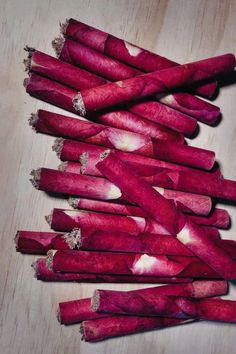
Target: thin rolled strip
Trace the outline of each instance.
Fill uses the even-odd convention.
[[[76,209],[81,209],[101,212],[114,214],[125,215],[130,215],[143,217],[147,217],[147,213],[146,213],[139,207],[134,205],[118,203],[108,202],[99,200],[95,200],[83,198],[73,198],[73,197],[69,199],[69,205]],[[164,197],[166,191],[167,199],[173,199],[177,205],[181,204],[180,208],[184,213],[187,209],[188,212],[196,212],[196,214],[200,213],[204,214],[205,208],[199,207],[199,203],[202,201],[202,203],[204,198],[195,198],[196,204],[195,208],[195,201],[193,204],[194,194],[192,200],[188,199],[188,196],[186,192],[185,199],[183,194],[179,193],[175,195],[170,193],[168,194],[169,191],[163,189]],[[204,217],[194,218],[195,222],[199,224],[217,227],[226,227],[228,218],[224,218],[224,210],[221,218],[221,211],[220,209],[219,222],[217,218],[218,210],[216,208],[210,217]],[[190,203],[190,208],[188,205],[188,200]],[[181,198],[183,200],[180,202]],[[226,212],[226,217],[228,215]]]
[[[123,62],[139,69],[145,72],[148,72],[162,69],[178,65],[176,62],[168,59],[132,44],[124,40],[118,38],[110,34],[88,25],[70,18],[66,23],[66,25],[62,25],[62,32],[65,36],[73,39],[109,56],[117,59]],[[197,94],[202,94],[207,97],[211,97],[214,93],[218,84],[214,80],[213,82],[202,84],[196,90]]]
[[[48,252],[47,261],[48,266],[55,272],[76,273],[90,273],[99,274],[122,275],[138,275],[147,276],[170,277],[189,277],[203,279],[219,279],[220,277],[214,270],[200,260],[196,259],[192,257],[174,256],[150,255],[146,254],[124,253],[80,251],[68,250],[53,250]]]
[[[41,254],[45,254],[51,249],[72,249],[76,248],[80,238],[78,232],[73,232],[73,231],[69,234],[56,233],[52,232],[45,232],[27,231],[19,230],[16,235],[15,239],[16,249],[17,251],[22,253]]]
[[[93,302],[94,304],[93,308],[105,313],[132,314],[148,316],[163,316],[181,318],[195,318],[203,320],[217,321],[233,323],[236,323],[236,301],[219,299],[194,299],[168,295],[148,296],[137,293],[125,292],[120,296],[119,292],[111,291],[110,294],[104,290],[98,293],[95,293]]]
[[[111,316],[107,317],[94,320],[83,321],[81,327],[82,339],[88,342],[95,342],[104,340],[109,338],[143,332],[151,330],[155,330],[176,325],[187,323],[191,322],[191,320],[175,319],[176,318],[147,317],[129,316],[128,321],[127,320],[127,316]]]
[[[176,237],[171,235],[162,235],[147,233],[141,233],[137,235],[132,235],[122,232],[107,232],[96,230],[88,236],[84,232],[80,233],[80,237],[77,248],[82,250],[93,251],[125,252],[126,253],[136,253],[160,255],[164,255],[185,256],[194,257],[194,254],[186,247],[182,243],[178,241]],[[228,252],[229,246],[222,241],[219,245]],[[208,236],[218,240],[218,236],[212,235],[208,232]],[[236,252],[234,247],[234,252],[231,252],[231,256],[235,259]]]
[[[91,301],[92,309],[96,312],[101,313],[120,314],[157,315],[170,317],[185,318],[185,311],[178,304],[178,297],[203,298],[224,295],[228,292],[228,286],[226,281],[196,281],[190,284],[176,285],[169,285],[165,286],[141,289],[129,291],[97,290],[94,291]],[[186,317],[194,317],[189,315],[187,310],[186,312]],[[153,305],[153,313],[151,308]]]
[[[129,293],[136,294],[140,294],[146,297],[162,295],[188,296],[195,297],[206,297],[222,295],[227,292],[227,283],[224,281],[194,281],[193,283],[189,284],[159,286],[154,288],[148,288],[140,290],[134,291],[129,291]],[[60,323],[68,325],[69,324],[81,322],[87,320],[105,317],[107,315],[102,312],[102,304],[105,297],[102,290],[97,290],[92,299],[97,299],[94,301],[99,301],[98,309],[91,309],[91,298],[85,298],[77,300],[68,301],[59,303],[58,312],[58,318]],[[121,299],[124,292],[112,292],[108,290],[104,292],[113,300],[115,293],[117,299],[119,293]]]
[[[97,88],[86,89],[79,92],[73,101],[79,100],[79,102],[75,102],[76,108],[81,115],[85,115],[87,112],[91,112],[141,99],[152,95],[170,91],[171,90],[183,86],[187,86],[192,84],[217,75],[232,71],[235,66],[235,58],[233,54],[226,54],[224,55],[203,60],[158,71],[111,83],[96,87]],[[199,71],[203,68],[207,69],[204,73]]]
[[[46,133],[50,133],[52,130],[54,135],[75,139],[82,140],[82,141],[112,148],[126,152],[130,152],[149,157],[162,159],[162,160],[205,169],[211,169],[215,161],[215,155],[213,151],[198,148],[180,144],[176,144],[176,142],[184,142],[179,140],[179,136],[175,134],[170,137],[166,137],[167,141],[163,141],[151,138],[147,136],[123,130],[87,122],[70,117],[60,115],[45,111],[40,110],[35,117],[35,114],[31,121],[33,125],[37,130]],[[174,142],[170,142],[172,138]]]
[[[39,168],[41,169],[31,171],[32,176],[31,181],[34,187],[40,190],[47,192],[90,198],[101,200],[120,200],[124,202],[129,203],[127,196],[122,194],[119,188],[105,178],[95,177],[61,171],[45,168]],[[205,214],[206,210],[209,211],[209,203],[212,204],[208,197],[182,192],[168,190],[157,187],[152,187],[166,198],[173,200],[173,201],[179,210],[187,212],[195,212]],[[143,217],[150,217],[147,213]],[[136,216],[143,216],[141,212],[141,215],[133,215]]]
[[[110,231],[127,232],[131,234],[138,234],[142,232],[148,232],[155,233],[166,234],[167,232],[164,227],[159,224],[155,221],[149,218],[143,218],[131,216],[125,216],[91,212],[87,211],[69,210],[54,208],[52,212],[49,216],[45,216],[51,228],[57,231],[69,232],[76,228],[81,228],[83,232],[87,233],[88,236],[96,230]]]
[[[140,116],[126,110],[118,110],[102,115],[98,115],[94,117],[90,117],[101,123],[118,128],[136,132],[141,134],[150,135],[154,138],[162,138],[162,136],[174,134],[170,129],[176,130],[180,133],[186,134],[186,136],[191,135],[196,129],[197,122],[190,118],[173,110],[171,115],[171,109],[160,103],[159,105],[162,112],[159,120],[157,115],[154,123]],[[29,57],[25,60],[26,70],[48,78],[48,79],[53,80],[77,90],[94,87],[105,84],[107,81],[102,78],[87,71],[76,67],[31,48],[29,49]],[[174,124],[176,119],[175,112],[178,116],[178,120],[179,124]]]
[[[120,275],[91,274],[81,273],[64,273],[54,272],[48,268],[47,263],[45,258],[38,258],[32,265],[35,272],[35,277],[39,280],[45,281],[68,282],[77,282],[106,283],[168,283],[188,283],[193,281],[192,278],[160,277],[134,276]]]
[[[174,234],[177,233],[177,238],[193,252],[197,256],[205,262],[217,272],[226,279],[235,279],[236,275],[236,264],[228,254],[217,245],[214,241],[207,237],[206,232],[201,227],[194,223],[185,215],[181,214],[171,202],[165,199],[163,200],[159,193],[154,193],[153,189],[142,179],[129,170],[128,166],[120,160],[113,154],[111,153],[104,157],[102,161],[97,164],[97,167],[106,177],[120,188],[122,192],[129,196],[130,200],[138,205],[146,211],[166,229]]]

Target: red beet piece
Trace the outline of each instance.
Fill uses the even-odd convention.
[[[18,231],[15,238],[16,250],[23,253],[42,254],[46,254],[48,250],[53,249],[72,249],[76,247],[79,240],[78,233],[72,232],[69,234],[65,234],[50,232],[45,232],[23,231]]]
[[[116,149],[127,152],[130,152],[154,158],[162,159],[162,160],[205,169],[211,169],[215,160],[215,155],[212,151],[174,143],[179,142],[183,142],[181,136],[177,134],[163,135],[162,138],[165,142],[157,139],[151,138],[147,136],[135,133],[98,124],[88,122],[74,118],[61,115],[50,112],[39,110],[37,114],[32,116],[30,124],[34,126],[36,130],[45,133],[79,140]]]
[[[124,291],[100,290],[95,291],[91,302],[93,310],[99,313],[121,314],[150,315],[150,316],[157,315],[171,317],[177,317],[184,318],[185,316],[184,310],[178,303],[178,297],[193,297],[200,298],[224,295],[228,292],[227,282],[223,281],[198,281],[190,284],[176,285],[171,285],[159,287],[140,289],[126,292]],[[192,317],[186,311],[186,317]],[[151,309],[153,305],[153,312]]]
[[[109,202],[89,199],[83,198],[70,198],[69,203],[73,208],[77,209],[81,209],[122,215],[130,215],[143,217],[147,217],[147,213],[146,213],[139,207],[133,205]],[[190,200],[190,194],[185,193],[172,194],[173,191],[163,190],[163,195],[168,199],[173,199],[178,208],[184,212],[186,211],[198,214],[204,214],[205,208],[202,208],[200,202],[204,202],[204,196],[200,197],[202,196],[191,194],[192,198]],[[197,223],[203,225],[207,224],[208,225],[214,224],[213,226],[219,227],[220,225],[226,226],[226,222],[227,220],[222,217],[218,223],[217,215],[213,218],[215,211],[211,217],[202,217],[194,221]],[[219,210],[217,208],[216,212]],[[206,198],[205,202],[207,202]],[[197,196],[197,198],[194,197]]]
[[[205,225],[214,226],[218,228],[226,229],[229,227],[230,223],[230,217],[228,212],[227,211],[227,210],[217,208],[216,207],[210,215],[206,217],[202,216],[197,216],[193,215],[189,216],[190,220],[194,221],[196,224]]]
[[[183,143],[183,136],[177,133],[166,130],[168,131],[159,132],[159,139],[154,139],[149,136],[111,127],[82,120],[42,110],[38,110],[37,114],[31,116],[30,124],[39,132],[66,137],[98,145],[101,145],[125,151],[139,153],[140,148],[144,153],[151,154],[156,141],[163,140],[171,141],[177,143]]]
[[[127,319],[127,316],[111,316],[107,317],[93,320],[83,321],[81,327],[82,339],[88,342],[95,342],[114,337],[125,335],[133,334],[156,329],[160,329],[176,325],[181,324],[192,322],[192,320],[184,320],[182,319],[158,317],[130,316]]]
[[[87,211],[83,211],[67,210],[54,208],[52,214],[46,217],[46,221],[47,220],[52,229],[59,231],[71,231],[75,228],[81,228],[83,232],[87,233],[88,236],[96,230],[126,232],[133,234],[138,234],[142,232],[148,232],[155,233],[166,234],[167,232],[163,227],[153,220],[148,218],[144,218],[129,216],[125,216],[108,214],[91,212]]]
[[[192,278],[160,277],[154,277],[126,275],[106,275],[102,274],[70,273],[64,273],[54,272],[47,267],[46,260],[45,258],[41,258],[36,260],[32,265],[35,271],[35,276],[38,280],[49,281],[53,281],[66,282],[70,281],[81,282],[87,282],[96,283],[100,282],[109,283],[188,283],[193,281]]]
[[[171,108],[161,104],[155,101],[146,101],[129,106],[129,111],[136,114],[163,125],[170,126],[171,123],[171,128],[179,132],[184,134],[188,137],[192,135],[196,129],[197,125],[196,120],[182,113]],[[108,115],[104,114],[105,118]],[[107,123],[109,126],[109,119]],[[113,113],[110,114],[111,116]]]
[[[39,51],[32,48],[26,47],[27,51],[29,51],[28,59],[25,60],[26,70],[31,71],[48,78],[66,84],[66,85],[79,90],[87,88],[95,87],[106,83],[106,80],[87,71],[76,67],[70,64]]]
[[[196,258],[192,257],[174,256],[150,255],[145,254],[125,253],[102,252],[80,251],[67,250],[65,251],[61,250],[55,251],[53,250],[48,252],[48,258],[47,260],[49,268],[56,272],[75,273],[93,273],[97,274],[126,275],[158,276],[163,277],[182,277],[205,278],[220,279],[219,275],[207,265]]]
[[[99,291],[99,295],[95,294],[94,302],[94,309],[108,313],[127,314],[131,314],[149,316],[167,316],[181,318],[195,318],[204,320],[219,321],[235,323],[236,321],[236,301],[217,299],[194,299],[168,295],[148,296],[137,293],[125,292],[121,295],[119,292],[111,291],[109,297],[109,293],[105,291]],[[100,298],[101,300],[101,309],[100,306]]]
[[[66,24],[61,27],[64,35],[86,45],[87,46],[92,48],[111,57],[115,58],[134,67],[138,68],[145,72],[149,72],[157,70],[161,70],[167,68],[178,65],[177,63],[142,48],[136,46],[124,40],[122,40],[98,29],[72,19],[70,19]],[[214,80],[213,82],[205,83],[199,86],[196,92],[210,98],[214,94],[217,84]]]
[[[165,199],[158,193],[153,190],[148,183],[129,170],[128,166],[116,157],[115,154],[110,153],[102,161],[97,164],[97,168],[110,180],[118,186],[122,192],[129,196],[130,200],[138,205],[142,208],[172,234],[177,234],[177,238],[182,242],[196,255],[209,265],[217,272],[226,279],[236,279],[236,264],[227,253],[220,248],[214,241],[206,237],[206,232],[199,226],[178,211],[171,201]]]
[[[126,196],[122,194],[120,190],[116,186],[106,179],[104,178],[88,176],[67,172],[43,168],[31,171],[32,178],[31,181],[35,188],[48,192],[59,193],[61,194],[79,196],[103,200],[118,200],[128,201]],[[169,191],[162,188],[155,187],[153,188],[163,195],[166,199],[172,199],[179,210],[190,212],[205,213],[206,207],[209,208],[209,204],[208,197],[201,196],[183,192],[173,191]],[[146,212],[145,217],[149,217]],[[203,206],[199,203],[202,202]],[[207,205],[205,208],[205,202]],[[139,216],[138,214],[133,216]]]
[[[162,103],[168,106],[181,112],[189,115],[202,122],[210,125],[214,125],[218,120],[221,114],[220,108],[196,97],[187,93],[183,93],[175,92],[177,93],[165,94],[160,94],[155,97]]]
[[[97,230],[87,237],[86,233],[80,233],[78,244],[78,248],[83,250],[98,251],[123,252],[128,253],[137,253],[163,255],[188,256],[194,257],[193,253],[173,236],[169,235],[162,235],[147,233],[141,233],[137,235],[132,235],[127,233],[121,232],[106,232]],[[213,239],[218,239],[218,236],[215,236],[208,234],[209,237],[216,237]],[[224,250],[224,240],[221,246]],[[226,250],[228,250],[227,245],[226,246]],[[234,252],[234,259],[235,257],[235,250]]]
[[[210,78],[216,75],[232,71],[235,66],[235,58],[233,54],[226,54],[221,56],[205,59],[200,61],[174,67],[163,70],[141,75],[128,79],[107,84],[93,88],[80,91],[74,98],[75,110],[84,116],[87,112],[91,112],[147,97],[152,95],[170,91],[170,90],[201,81],[205,78]],[[208,71],[207,73],[199,72],[203,67]]]
[[[131,112],[123,110],[112,112],[96,117],[97,122],[104,123],[119,128],[147,135],[150,135],[155,138],[161,138],[162,136],[174,134],[173,132],[163,126],[163,125],[176,131],[175,126],[177,126],[177,131],[190,136],[195,130],[197,125],[196,121],[184,115],[173,110],[171,115],[171,109],[162,104],[159,104],[162,113],[160,119],[156,118],[154,123]],[[29,58],[25,60],[27,70],[46,77],[51,80],[54,80],[62,84],[70,87],[76,90],[95,87],[106,83],[106,80],[74,66],[52,57],[48,55],[30,48],[30,53]],[[172,124],[172,121],[176,120],[175,114],[179,115],[178,116],[179,125]],[[159,122],[164,125],[154,124]],[[179,130],[178,127],[182,127]]]
[[[153,288],[149,288],[135,291],[129,291],[129,293],[136,294],[140,294],[144,296],[172,295],[179,296],[204,297],[221,295],[227,293],[227,283],[224,281],[196,281],[190,284],[175,285],[171,285],[161,286]],[[103,300],[105,298],[106,294],[111,297],[115,299],[114,295],[122,297],[123,292],[116,292],[97,290],[95,295],[92,297],[98,297],[99,305],[98,309],[100,313],[98,313],[91,309],[91,298],[86,298],[82,299],[63,302],[59,303],[58,318],[61,324],[69,324],[76,323],[91,319],[101,318],[106,316],[103,312],[100,308],[102,308]]]

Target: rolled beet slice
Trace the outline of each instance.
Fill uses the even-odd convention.
[[[111,182],[104,178],[88,176],[67,172],[44,168],[39,168],[41,169],[31,171],[32,176],[31,181],[35,188],[47,192],[91,198],[102,200],[122,200],[127,203],[128,201],[126,196],[122,194],[120,190]],[[187,212],[196,212],[202,214],[210,211],[211,203],[208,197],[201,196],[183,192],[173,191],[166,190],[158,187],[153,187],[156,190],[166,198],[173,200],[179,210]],[[144,217],[149,217],[149,215],[145,212]],[[144,215],[133,215],[136,216],[142,216]],[[92,209],[96,210],[94,207]]]
[[[159,103],[159,112],[161,109],[161,115],[156,115],[153,124],[150,119],[147,120],[142,117],[126,110],[118,110],[94,117],[90,117],[101,123],[118,128],[151,136],[155,138],[161,138],[162,136],[174,134],[174,132],[169,130],[168,128],[172,129],[187,136],[191,135],[195,130],[197,125],[197,121],[188,116]],[[25,60],[26,70],[48,78],[48,79],[53,80],[77,90],[94,87],[105,84],[107,81],[85,70],[81,69],[33,49],[29,48],[30,53],[28,59]]]
[[[97,164],[97,167],[106,177],[120,188],[122,192],[129,196],[130,200],[138,205],[146,211],[166,229],[173,234],[177,233],[177,238],[193,252],[197,256],[205,262],[224,278],[229,280],[236,278],[236,264],[228,254],[219,247],[214,241],[207,237],[205,231],[199,226],[190,220],[187,216],[180,213],[172,202],[163,198],[160,194],[156,192],[142,179],[129,170],[128,166],[113,154],[109,153],[107,156],[103,156],[103,160]]]
[[[50,129],[54,129],[54,134],[68,138],[76,139],[95,144],[117,149],[122,151],[135,153],[149,157],[161,159],[167,161],[205,169],[211,169],[215,161],[215,155],[213,151],[193,147],[176,143],[176,133],[171,138],[167,137],[167,141],[161,141],[147,136],[134,133],[93,123],[86,122],[78,119],[64,116],[44,111],[39,111],[38,115],[49,116],[46,120],[50,122],[48,125]],[[38,125],[41,132],[47,133],[51,132],[45,127],[40,127],[40,121],[38,122],[38,116],[34,115],[31,124],[34,126]],[[177,134],[177,141],[180,142],[179,138]],[[173,137],[174,141],[170,142]]]
[[[107,283],[167,283],[189,283],[194,280],[191,278],[162,277],[157,277],[120,275],[91,274],[81,273],[64,273],[54,272],[47,267],[47,263],[45,258],[38,258],[32,265],[35,272],[35,277],[39,280],[45,281],[68,282],[77,282],[102,283],[100,282]]]
[[[149,218],[144,218],[129,216],[125,216],[101,213],[97,213],[88,211],[84,211],[70,210],[54,208],[52,212],[49,216],[45,217],[51,228],[57,231],[62,231],[67,232],[71,231],[75,228],[81,228],[83,232],[87,233],[88,236],[96,230],[110,231],[127,232],[133,234],[138,234],[141,232],[148,232],[155,233],[166,234],[167,232],[162,226],[155,221]]]
[[[102,305],[106,296],[106,294],[112,298],[122,297],[123,292],[112,292],[108,290],[104,292],[101,290],[96,290],[96,294],[92,298],[98,308],[98,312],[95,312],[91,307],[91,298],[87,298],[63,302],[59,303],[58,312],[59,323],[68,325],[69,324],[81,322],[87,320],[105,317],[107,315],[102,312]],[[194,281],[193,283],[187,284],[181,284],[161,286],[134,291],[129,291],[129,293],[138,294],[149,297],[153,296],[166,295],[185,296],[196,297],[207,297],[221,295],[227,293],[227,283],[224,281]]]
[[[147,217],[147,213],[144,212],[141,208],[134,205],[118,203],[108,202],[99,200],[95,200],[83,198],[69,198],[69,205],[76,209],[80,209],[103,212],[107,213],[123,215],[130,215],[143,217]],[[184,212],[190,212],[198,214],[204,214],[209,209],[203,208],[200,203],[208,203],[207,197],[204,201],[204,196],[199,198],[198,194],[196,199],[194,194],[192,194],[192,197],[185,192],[185,196],[182,192],[175,194],[170,191],[163,189],[163,195],[168,199],[173,199],[178,208]],[[225,228],[227,225],[227,212],[224,219],[224,212],[218,213],[218,209],[215,210],[210,217],[205,217],[195,218],[194,221],[199,224],[217,227],[221,227]],[[218,218],[217,214],[219,214],[219,221]]]
[[[177,63],[173,61],[134,45],[124,40],[118,38],[110,34],[88,25],[70,18],[65,24],[62,24],[61,29],[64,36],[71,38],[83,44],[109,56],[117,59],[123,62],[139,69],[145,72],[149,72],[159,70],[178,65]],[[197,88],[196,92],[210,98],[215,92],[217,85],[218,84],[214,81],[202,84]]]
[[[122,232],[106,232],[97,230],[87,237],[86,233],[80,232],[78,239],[77,248],[82,250],[97,251],[122,252],[129,253],[135,253],[163,255],[188,256],[195,257],[193,253],[173,236],[171,235],[163,235],[147,233],[143,233],[136,235],[132,235]],[[222,241],[220,246],[228,252],[229,246]],[[208,237],[214,237],[209,232]],[[219,236],[215,236],[216,241]],[[234,249],[234,259],[236,254]]]
[[[193,257],[153,255],[129,253],[97,252],[86,251],[60,250],[52,250],[48,252],[47,262],[49,268],[56,272],[75,273],[91,273],[100,274],[123,275],[139,275],[146,276],[169,277],[188,277],[208,279],[208,278],[219,279],[220,277],[216,272],[207,265],[199,260]]]
[[[205,59],[200,61],[174,67],[163,70],[145,74],[113,83],[108,83],[104,85],[93,88],[80,91],[74,98],[74,103],[75,109],[80,115],[84,116],[88,113],[129,102],[141,99],[152,95],[170,91],[171,90],[183,86],[187,86],[192,84],[217,75],[232,71],[235,66],[235,58],[233,54],[226,54],[221,56]],[[203,67],[208,71],[207,73],[199,72]]]
[[[167,327],[192,322],[192,320],[186,320],[173,318],[155,317],[133,316],[129,316],[128,321],[127,320],[127,316],[108,316],[110,317],[101,318],[93,320],[83,321],[81,327],[82,339],[88,342],[95,342],[103,340],[114,337],[132,334],[139,333],[151,330],[157,329],[161,329]]]
[[[117,293],[111,291],[110,295],[104,291],[99,292],[95,294],[92,301],[94,310],[96,310],[107,313],[128,314],[132,314],[148,316],[161,316],[181,318],[195,318],[203,320],[218,321],[233,323],[236,323],[236,301],[219,299],[194,299],[168,295],[164,295],[150,296],[150,298],[144,294],[134,293],[128,292],[124,293],[122,297]]]
[[[15,239],[16,249],[18,252],[36,254],[45,254],[51,249],[72,249],[76,248],[80,238],[77,232],[71,232],[67,234],[58,233],[50,232],[44,232],[28,231],[18,230]]]

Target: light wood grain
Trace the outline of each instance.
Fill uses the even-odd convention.
[[[29,354],[78,353],[87,354],[94,353],[101,354],[146,353],[171,354],[198,353],[231,354],[235,352],[235,326],[216,323],[200,323],[116,339],[96,344],[87,344],[80,341],[79,325],[68,327],[60,326],[56,319],[57,302],[91,295],[97,285],[83,284],[49,284],[34,280],[30,264],[37,257],[20,255],[15,252],[13,240],[17,229],[49,230],[44,218],[54,206],[68,206],[65,201],[52,198],[33,189],[28,180],[30,169],[41,166],[56,167],[58,162],[51,148],[53,138],[33,133],[26,122],[30,114],[38,108],[45,108],[60,112],[60,110],[38,101],[26,95],[22,84],[25,74],[22,62],[24,55],[23,46],[28,44],[53,55],[50,42],[58,33],[58,22],[73,17],[154,51],[181,63],[227,52],[236,52],[236,0],[218,0],[173,0],[169,1],[153,0],[107,0],[81,1],[41,0],[0,0],[1,25],[0,30],[1,41],[0,72],[1,100],[0,157],[1,165],[0,180],[1,192],[0,205],[1,249],[0,264],[0,354]],[[235,86],[222,88],[220,95],[215,102],[222,108],[223,120],[218,127],[212,128],[202,125],[199,136],[189,144],[215,150],[225,176],[236,180],[236,161],[235,157],[236,139],[236,113]],[[236,218],[235,207],[226,205],[232,217],[232,229],[222,233],[224,238],[234,238],[236,231],[235,222]],[[139,287],[134,285],[101,285],[99,287],[117,289],[133,289]],[[231,286],[231,296],[236,299],[235,287]]]

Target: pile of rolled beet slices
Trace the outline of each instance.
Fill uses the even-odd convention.
[[[85,341],[93,342],[112,337],[204,320],[236,323],[236,301],[218,298],[228,292],[228,281],[236,279],[236,241],[220,239],[218,229],[229,228],[230,219],[227,210],[212,207],[212,198],[236,202],[236,181],[225,179],[216,165],[215,152],[186,145],[183,138],[195,136],[198,121],[214,126],[220,118],[220,108],[198,97],[213,98],[217,89],[217,79],[232,73],[235,67],[235,58],[233,54],[226,54],[182,65],[165,58],[75,20],[71,19],[61,26],[61,35],[53,43],[58,59],[27,46],[28,58],[24,61],[30,76],[23,82],[27,92],[32,96],[77,114],[76,118],[41,110],[31,115],[30,124],[38,132],[58,137],[53,147],[62,162],[57,170],[42,168],[32,171],[32,182],[36,189],[69,197],[69,205],[75,209],[66,210],[55,208],[46,219],[54,232],[18,231],[16,237],[16,249],[23,253],[47,255],[47,258],[39,258],[33,265],[37,278],[46,281],[57,281],[170,284],[129,291],[96,290],[91,298],[59,303],[58,318],[63,325],[82,322],[81,329]]]

